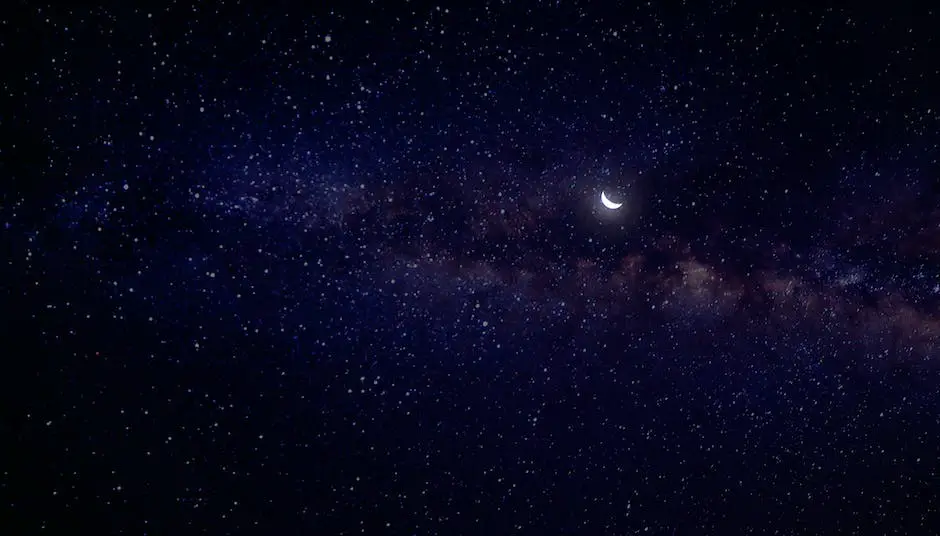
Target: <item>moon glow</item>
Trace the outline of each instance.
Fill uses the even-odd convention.
[[[605,192],[601,192],[601,201],[603,205],[607,208],[611,210],[615,210],[620,208],[623,203],[616,203],[612,201],[607,197]]]

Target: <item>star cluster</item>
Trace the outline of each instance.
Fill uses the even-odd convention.
[[[900,7],[785,7],[729,2],[685,3],[489,2],[461,6],[411,1],[296,7],[227,2],[75,7],[18,2],[0,18],[4,39],[2,187],[4,340],[9,353],[3,404],[15,453],[2,467],[3,511],[15,533],[67,532],[261,534],[707,534],[836,533],[927,534],[937,525],[940,359],[940,110],[936,12]],[[599,204],[602,190],[624,206],[610,211]]]

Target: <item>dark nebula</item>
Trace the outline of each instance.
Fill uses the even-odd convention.
[[[819,4],[503,2],[439,5],[417,2],[282,3],[50,4],[16,1],[0,15],[2,170],[4,381],[2,534],[932,534],[940,527],[940,163],[940,82],[937,11],[892,4],[838,9]],[[612,211],[600,204],[601,191],[624,205]]]

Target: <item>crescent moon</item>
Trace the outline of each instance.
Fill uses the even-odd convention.
[[[619,209],[623,203],[614,203],[607,197],[605,192],[601,192],[601,201],[604,206],[609,209],[614,210]]]

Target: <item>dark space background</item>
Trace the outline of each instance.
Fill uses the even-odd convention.
[[[0,8],[0,219],[2,223],[2,437],[0,533],[7,534],[671,534],[936,534],[940,525],[940,366],[940,20],[935,9],[899,2],[831,8],[822,3],[704,2],[327,2],[9,3]],[[615,212],[599,205],[601,190],[625,204]]]

